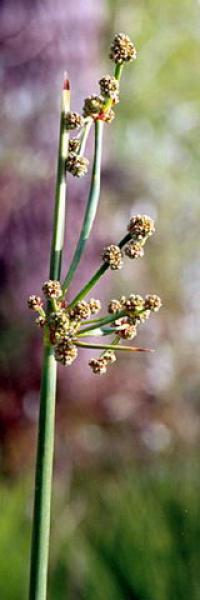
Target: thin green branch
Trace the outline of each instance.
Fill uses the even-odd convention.
[[[130,352],[153,352],[153,350],[151,349],[138,347],[126,346],[119,345],[113,344],[97,344],[81,342],[76,341],[76,345],[79,347],[95,349],[112,350]]]
[[[100,194],[100,180],[101,166],[102,146],[103,126],[103,122],[97,120],[95,123],[95,146],[93,166],[89,195],[83,224],[79,240],[68,272],[63,284],[63,294],[66,292],[79,264],[82,255],[87,241],[89,237],[96,213]]]
[[[105,263],[103,263],[100,267],[95,273],[92,277],[76,296],[71,303],[68,308],[72,308],[74,306],[86,296],[96,284],[109,267],[109,264]],[[119,242],[118,247],[119,245],[120,249],[131,239],[131,235],[129,234],[128,234]]]
[[[80,147],[79,152],[78,154],[82,156],[84,155],[86,143],[93,123],[93,119],[89,118],[86,122],[81,133],[80,138]]]

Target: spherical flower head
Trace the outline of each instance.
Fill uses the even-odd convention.
[[[99,80],[99,82],[101,94],[107,98],[110,98],[115,104],[119,102],[119,81],[113,76],[107,75],[103,77]]]
[[[71,138],[69,141],[69,152],[73,152],[77,154],[79,152],[80,146],[80,140],[77,138]]]
[[[150,311],[157,312],[161,308],[162,304],[160,297],[156,295],[146,295],[145,300],[145,309]]]
[[[122,254],[120,249],[119,246],[113,245],[113,244],[105,248],[104,252],[102,257],[104,262],[108,264],[112,270],[117,270],[122,268],[123,263],[122,258]]]
[[[134,338],[137,334],[136,325],[131,322],[131,320],[126,317],[122,317],[122,318],[116,320],[115,322],[115,326],[119,327],[120,325],[120,329],[117,331],[117,335],[121,338],[127,340],[127,339],[130,340]]]
[[[74,152],[70,152],[66,160],[66,170],[70,172],[73,176],[80,177],[84,176],[87,173],[88,169],[89,160],[79,155]]]
[[[72,310],[71,315],[72,317],[73,315],[76,320],[86,320],[90,318],[91,314],[90,304],[83,300],[79,302],[78,302]]]
[[[31,295],[31,297],[30,295],[27,301],[28,307],[29,308],[37,312],[39,309],[43,307],[43,303],[40,297],[35,295]]]
[[[100,300],[92,298],[89,301],[89,307],[92,315],[93,314],[97,314],[101,309],[101,304]]]
[[[84,124],[84,120],[82,116],[75,112],[69,112],[65,114],[65,125],[67,130],[74,130],[79,128],[83,126]]]
[[[63,310],[59,310],[59,311],[51,313],[48,318],[48,324],[50,332],[51,342],[54,344],[59,339],[67,334],[69,329],[69,317]]]
[[[122,309],[122,305],[120,301],[116,299],[113,299],[109,302],[108,307],[108,313],[113,314],[114,314],[121,310]]]
[[[134,259],[145,256],[144,255],[144,250],[142,246],[139,242],[135,242],[134,240],[131,240],[125,247],[124,251],[126,256],[130,258],[130,259]]]
[[[64,338],[56,344],[55,351],[55,360],[59,362],[65,366],[70,366],[74,361],[77,357],[78,354],[77,347],[69,341],[68,337]]]
[[[136,59],[137,53],[136,49],[134,45],[131,41],[128,35],[127,35],[123,33],[120,33],[115,35],[113,42],[112,41],[109,57],[117,64],[122,64],[125,62],[130,62]]]
[[[111,350],[106,350],[108,351],[105,351],[102,357],[104,361],[107,364],[105,365],[113,364],[116,360],[116,356],[115,352]]]
[[[127,311],[131,313],[132,312],[144,310],[145,306],[145,304],[144,300],[140,295],[130,294],[129,298],[126,300],[125,305]]]
[[[61,285],[59,281],[55,280],[49,280],[43,283],[42,289],[46,298],[56,299],[60,297],[62,293]]]
[[[84,117],[88,117],[89,116],[93,118],[97,118],[100,112],[101,113],[102,112],[104,104],[104,99],[102,96],[92,95],[87,97],[86,97],[84,101],[83,112]]]
[[[105,374],[107,370],[106,362],[105,362],[103,358],[98,358],[100,359],[92,359],[89,361],[89,365],[91,368],[94,374]]]
[[[131,217],[131,218],[127,228],[130,234],[134,240],[145,240],[145,238],[150,237],[155,231],[154,221],[148,216],[146,215],[138,215]]]

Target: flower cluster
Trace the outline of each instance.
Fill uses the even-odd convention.
[[[80,348],[91,348],[102,349],[99,358],[90,358],[89,365],[94,374],[102,374],[106,372],[108,367],[116,361],[116,353],[121,350],[126,351],[146,350],[125,345],[125,341],[132,340],[136,337],[139,324],[145,322],[152,312],[157,312],[162,305],[159,296],[150,293],[144,297],[133,293],[128,296],[123,295],[118,299],[113,299],[109,301],[107,314],[96,318],[101,308],[100,300],[95,298],[85,299],[87,295],[106,270],[117,271],[123,267],[123,256],[133,259],[144,257],[144,246],[149,237],[155,232],[154,221],[147,215],[135,215],[130,218],[125,235],[118,244],[112,243],[103,249],[102,263],[96,272],[77,295],[70,304],[65,298],[65,294],[77,266],[77,256],[79,261],[85,242],[85,228],[90,230],[93,213],[93,206],[88,204],[86,210],[84,224],[75,254],[63,285],[59,281],[50,279],[43,284],[44,301],[38,296],[30,296],[28,300],[28,307],[38,314],[36,321],[37,326],[44,328],[44,334],[54,349],[55,360],[68,367],[76,360]],[[68,155],[65,161],[66,171],[79,178],[87,173],[89,161],[83,155],[88,133],[94,121],[102,120],[108,123],[112,121],[115,115],[112,109],[119,101],[120,86],[119,82],[123,65],[136,59],[136,48],[127,35],[120,33],[115,36],[110,49],[110,57],[115,63],[115,70],[113,75],[107,74],[99,79],[99,94],[93,94],[85,98],[83,108],[83,115],[69,111],[64,114],[63,131],[72,131],[80,129],[75,137],[69,139]],[[98,165],[99,171],[93,167],[92,191],[89,195],[89,202],[97,203],[97,197],[99,193],[99,179],[100,161]],[[103,343],[97,344],[91,343],[91,336],[100,337]],[[104,343],[105,336],[111,336],[111,343]],[[95,123],[95,136],[99,128]],[[94,193],[95,184],[97,187]]]

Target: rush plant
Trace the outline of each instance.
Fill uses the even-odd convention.
[[[101,301],[90,296],[94,286],[107,270],[121,270],[125,258],[133,260],[143,256],[145,243],[154,232],[154,221],[146,215],[137,215],[132,217],[127,226],[127,232],[122,232],[122,238],[118,243],[114,242],[103,249],[99,267],[72,301],[68,302],[68,293],[91,231],[99,201],[103,135],[104,124],[109,124],[116,117],[113,109],[119,101],[120,81],[124,65],[136,59],[136,48],[127,35],[120,33],[114,36],[109,55],[115,65],[114,74],[102,76],[99,82],[100,94],[88,96],[84,102],[82,116],[70,110],[70,83],[65,75],[62,96],[54,218],[50,258],[49,279],[42,285],[43,301],[39,296],[31,295],[28,300],[28,307],[37,313],[36,323],[42,330],[44,347],[41,388],[36,471],[31,560],[29,600],[46,600],[49,544],[51,495],[54,445],[55,405],[56,397],[57,369],[58,364],[69,366],[78,358],[79,351],[87,348],[99,350],[99,357],[89,359],[89,365],[94,374],[104,374],[115,361],[117,352],[129,352],[148,351],[122,342],[135,338],[139,324],[149,318],[151,312],[158,311],[161,305],[160,297],[149,294],[144,298],[132,292],[128,297],[123,295],[118,299],[109,300],[106,314],[96,317],[101,310]],[[68,174],[80,178],[87,173],[89,162],[84,155],[88,136],[94,129],[94,154],[89,193],[80,235],[72,260],[65,277],[61,281],[61,270],[65,231],[65,214],[67,179]],[[101,343],[92,341],[100,337]],[[112,341],[105,342],[106,337]],[[73,131],[78,132],[72,137]]]

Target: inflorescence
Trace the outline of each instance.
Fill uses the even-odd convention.
[[[114,337],[109,345],[104,343],[98,344],[102,351],[99,358],[90,358],[89,365],[94,374],[102,374],[107,371],[107,367],[115,362],[117,350],[137,350],[137,348],[122,346],[124,341],[135,339],[137,332],[138,326],[149,318],[152,312],[157,312],[162,305],[159,296],[150,294],[143,297],[136,294],[124,295],[117,299],[111,299],[108,304],[107,313],[96,319],[96,315],[101,311],[101,301],[92,297],[85,301],[85,296],[89,293],[98,278],[98,274],[103,275],[106,269],[117,270],[121,269],[126,258],[134,259],[144,257],[144,245],[148,239],[155,232],[154,222],[148,215],[138,215],[131,217],[127,227],[127,233],[119,244],[111,243],[102,251],[102,263],[96,274],[71,303],[66,300],[63,288],[60,281],[48,280],[42,286],[44,301],[38,296],[31,295],[28,299],[28,307],[37,313],[36,324],[44,329],[44,334],[53,347],[56,361],[68,367],[77,359],[79,348],[99,347],[86,339],[92,336],[101,336],[101,341],[106,335]],[[83,109],[83,115],[73,112],[66,112],[65,117],[65,125],[66,131],[80,130],[75,137],[69,140],[69,150],[65,165],[68,172],[77,177],[81,177],[87,173],[89,162],[83,155],[82,141],[88,123],[98,120],[110,123],[115,115],[112,109],[119,101],[119,71],[125,63],[133,61],[136,57],[136,49],[128,36],[122,33],[114,36],[109,55],[116,66],[114,75],[107,74],[99,80],[100,95],[92,94],[85,99]]]

